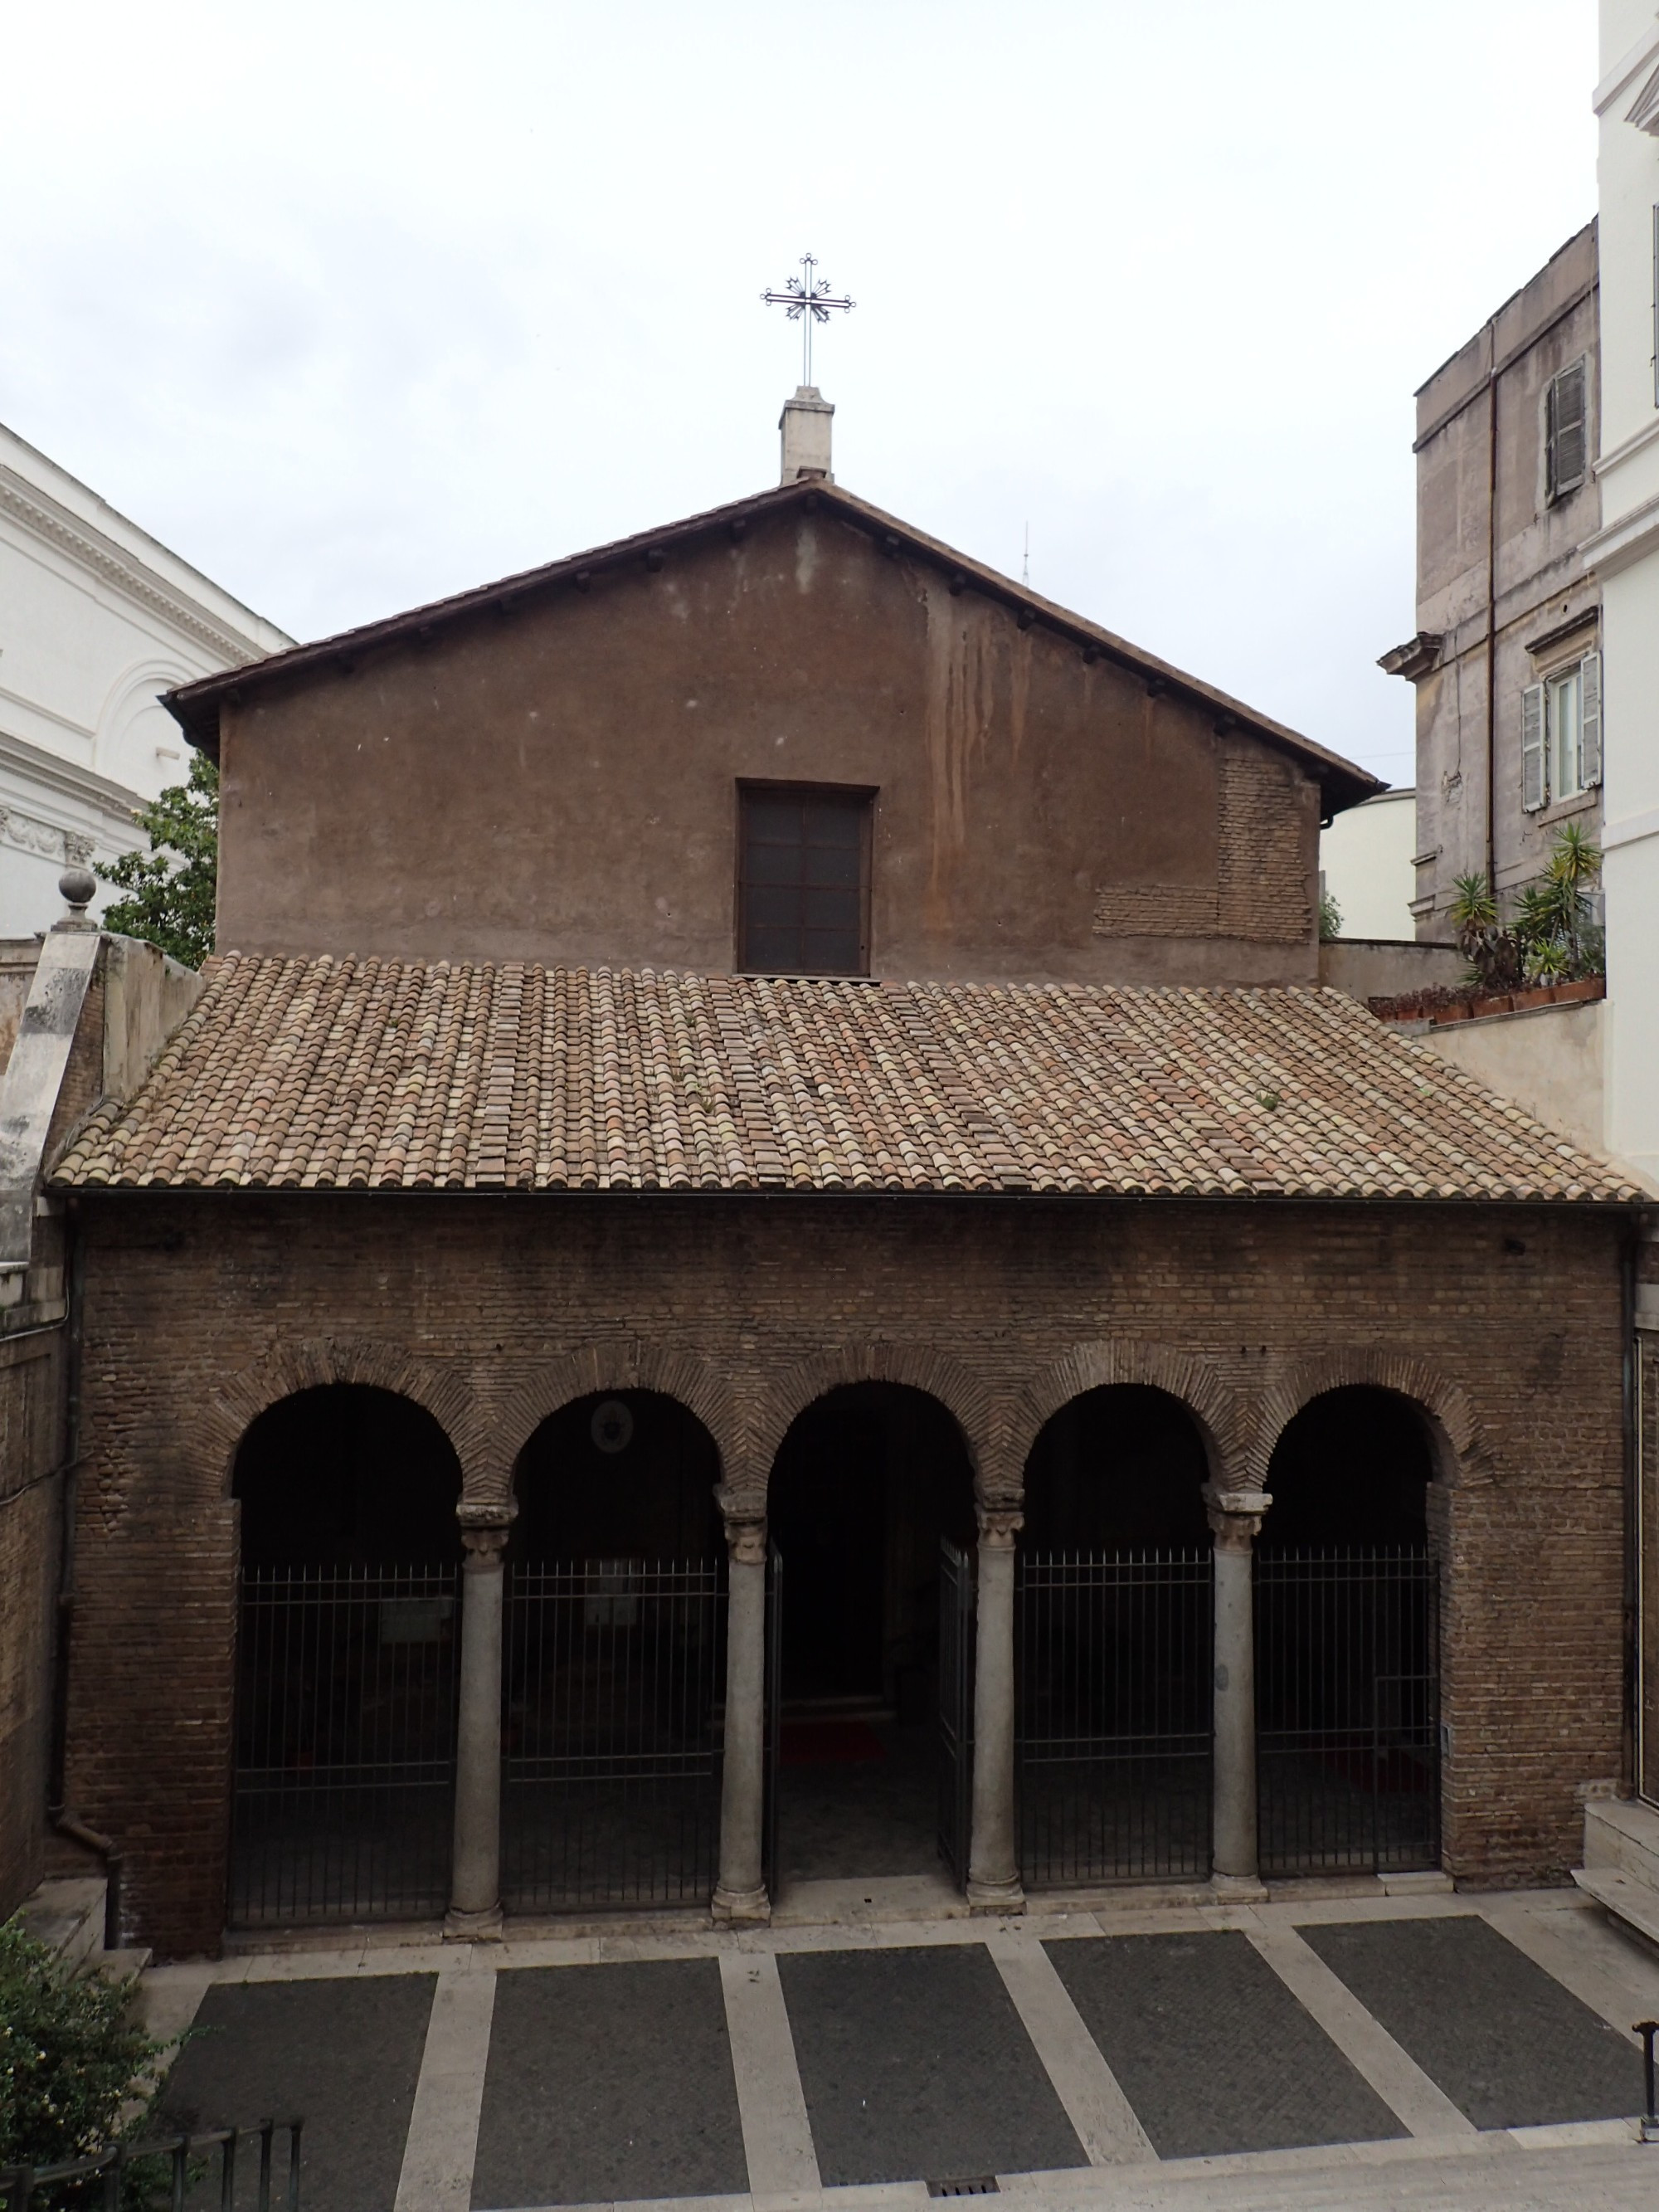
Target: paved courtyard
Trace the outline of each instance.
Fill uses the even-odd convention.
[[[197,2027],[167,2085],[172,2116],[200,2126],[305,2115],[305,2212],[498,2212],[696,2198],[734,2207],[887,2206],[993,2190],[1030,2206],[1650,2206],[1659,2200],[1659,2150],[1635,2143],[1643,2078],[1634,2021],[1659,2013],[1659,1963],[1611,1930],[1575,1893],[1297,1896],[1248,1906],[1109,1905],[992,1922],[942,1916],[943,1893],[921,1879],[858,1886],[818,1902],[856,1917],[833,1926],[800,1917],[742,1935],[686,1925],[605,1932],[521,1932],[501,1946],[456,1947],[356,1935],[315,1949],[256,1952],[147,1975],[148,2008],[158,2027]]]

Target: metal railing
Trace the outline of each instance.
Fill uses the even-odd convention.
[[[723,1562],[652,1562],[629,1559],[509,1570],[503,1676],[502,1897],[513,1911],[707,1899],[717,1869],[726,1587]]]
[[[937,1768],[937,1837],[940,1853],[961,1888],[967,1885],[970,1850],[975,1645],[975,1563],[971,1556],[945,1538],[941,1542],[939,1594],[939,1744]]]
[[[109,2147],[87,2158],[52,2165],[0,2170],[0,2212],[116,2212],[132,2203],[135,2184],[140,2190],[139,2201],[161,2211],[163,2187],[167,2212],[184,2212],[188,2200],[202,2204],[204,2185],[215,2178],[200,2172],[203,2164],[218,2152],[217,2199],[222,2212],[233,2212],[237,2202],[239,2160],[245,2147],[258,2145],[258,2165],[254,2172],[257,2212],[272,2212],[279,2202],[287,2212],[300,2212],[302,2120],[295,2118],[281,2122],[267,2120],[251,2129],[222,2129]],[[278,2200],[275,2138],[280,2132],[288,2137]]]
[[[1040,1889],[1162,1875],[1204,1877],[1211,1865],[1212,1557],[1209,1549],[1020,1553],[1016,1583],[1017,1765],[1020,1864],[1025,1884]]]
[[[457,1571],[378,1566],[245,1568],[240,1577],[229,1920],[234,1924],[419,1917],[442,1912],[448,1901],[453,1832],[459,1581]]]
[[[1255,1563],[1259,1850],[1264,1875],[1336,1869],[1363,1872],[1434,1868],[1440,1857],[1439,1618],[1437,1566],[1421,1547],[1258,1552]]]

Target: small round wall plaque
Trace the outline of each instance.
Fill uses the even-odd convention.
[[[593,1443],[599,1450],[608,1455],[620,1454],[627,1449],[633,1437],[635,1423],[631,1411],[620,1399],[604,1400],[594,1410],[590,1421],[590,1433]]]

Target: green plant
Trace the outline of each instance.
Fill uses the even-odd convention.
[[[1332,942],[1340,938],[1343,922],[1341,910],[1334,896],[1328,891],[1322,890],[1318,906],[1318,933],[1321,943]]]
[[[108,905],[101,920],[104,928],[149,941],[187,966],[198,968],[214,948],[219,797],[218,771],[206,757],[198,752],[191,759],[187,784],[170,787],[133,817],[149,837],[149,852],[134,850],[95,870],[100,878],[130,895]]]
[[[1604,934],[1595,922],[1589,891],[1599,875],[1602,854],[1578,824],[1569,823],[1555,832],[1546,871],[1514,898],[1507,922],[1486,875],[1477,872],[1458,878],[1450,916],[1460,947],[1470,963],[1470,981],[1487,991],[1510,991],[1527,982],[1548,982],[1600,975],[1604,968]]]
[[[1455,895],[1449,914],[1461,949],[1470,965],[1470,981],[1488,992],[1514,989],[1523,978],[1524,951],[1514,931],[1504,927],[1498,902],[1485,873],[1472,872],[1455,878]]]
[[[76,1978],[64,1972],[52,1953],[12,1920],[0,1926],[0,2173],[11,2166],[45,2166],[91,2154],[113,2141],[133,2141],[149,2130],[160,2063],[175,2045],[151,2038],[132,2018],[136,1977],[112,1982],[96,1975]],[[134,2172],[125,2197],[129,2206],[146,2204],[161,2177]],[[82,2201],[71,2193],[32,2200],[37,2206]]]
[[[1588,889],[1599,879],[1602,853],[1578,823],[1564,824],[1554,836],[1545,884],[1553,905],[1558,936],[1565,939],[1571,974],[1585,973],[1586,939],[1594,935]]]

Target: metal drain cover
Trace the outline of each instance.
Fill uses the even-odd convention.
[[[931,2180],[927,2184],[929,2197],[956,2197],[1000,2194],[1000,2185],[994,2175],[979,2176]]]

